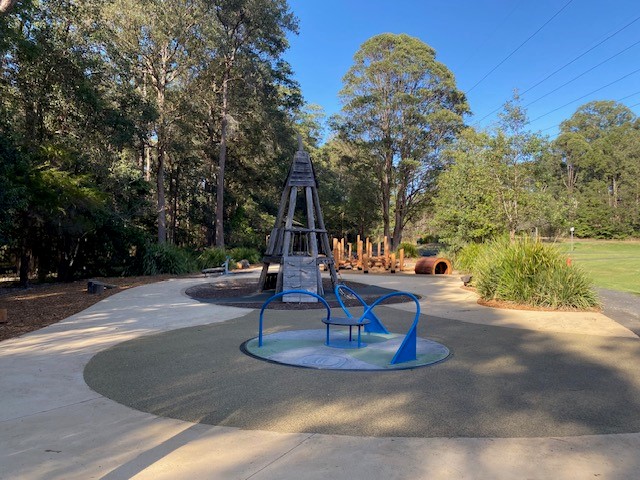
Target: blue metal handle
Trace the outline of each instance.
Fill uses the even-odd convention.
[[[419,302],[416,296],[407,292],[393,292],[378,299],[368,307],[363,315],[363,317],[368,314],[379,304],[388,298],[396,296],[406,296],[412,299],[416,305],[416,312],[414,321],[407,333],[402,343],[398,349],[390,363],[391,365],[409,361],[416,360],[417,356],[416,348],[417,342],[417,327],[421,310]]]
[[[259,321],[259,342],[258,346],[262,348],[263,342],[263,314],[267,306],[274,300],[288,294],[302,294],[311,296],[316,298],[321,301],[324,305],[327,311],[327,319],[330,320],[330,307],[324,298],[317,294],[304,290],[288,290],[276,294],[269,298],[263,305],[260,312]]]
[[[342,289],[347,291],[351,294],[354,295],[364,308],[366,309],[368,306],[364,300],[351,288],[344,284],[337,284],[334,290],[339,304],[344,312],[349,318],[353,318],[353,316],[343,302],[340,295],[340,290]]]
[[[369,333],[381,333],[388,334],[389,332],[379,318],[369,309],[368,311],[369,306],[353,289],[343,284],[338,284],[335,288],[335,294],[342,309],[349,319],[354,317],[343,302],[340,295],[340,290],[343,289],[354,295],[363,307],[364,311],[363,315],[358,319],[362,322],[365,318],[369,320],[369,324],[365,326],[365,331]]]

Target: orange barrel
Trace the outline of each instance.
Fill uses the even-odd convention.
[[[452,269],[450,261],[444,258],[438,257],[421,257],[417,262],[415,266],[415,274],[452,274]]]

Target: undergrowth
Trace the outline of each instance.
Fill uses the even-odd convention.
[[[588,309],[599,305],[598,299],[592,287],[592,282],[581,268],[567,264],[567,258],[557,250],[555,246],[542,243],[526,236],[512,242],[507,239],[500,239],[484,244],[475,244],[465,247],[457,254],[457,267],[473,274],[473,284],[482,298],[486,300],[497,300],[514,302],[526,305],[559,309]]]

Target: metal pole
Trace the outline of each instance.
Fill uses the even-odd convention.
[[[574,249],[574,227],[572,227],[570,228],[571,246],[571,250],[573,253]]]

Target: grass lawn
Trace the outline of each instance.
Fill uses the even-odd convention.
[[[572,259],[573,264],[581,266],[593,279],[596,287],[635,293],[640,295],[640,241],[619,241],[575,240],[573,252],[569,241],[558,244],[559,249]]]

